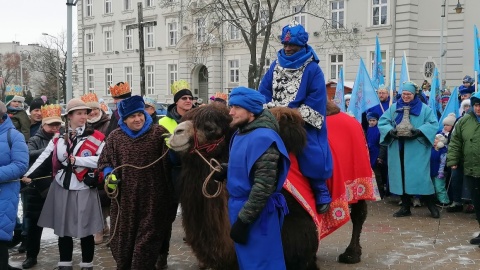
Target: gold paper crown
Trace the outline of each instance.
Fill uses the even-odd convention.
[[[112,97],[118,97],[131,92],[128,82],[124,82],[124,83],[118,86],[119,85],[109,86]]]
[[[220,98],[226,101],[228,100],[228,95],[225,93],[224,93],[219,92],[215,93],[215,98]]]
[[[188,82],[184,80],[178,80],[171,84],[171,91],[174,96],[178,91],[179,91],[183,89],[190,89],[190,86]]]
[[[23,94],[22,87],[18,85],[8,85],[10,86],[6,86],[5,95],[6,96],[23,96]]]
[[[96,94],[94,93],[90,93],[86,94],[82,96],[81,95],[81,100],[85,102],[86,103],[97,102],[98,104],[98,98]]]
[[[61,117],[61,109],[60,105],[56,104],[52,104],[50,105],[45,105],[41,107],[42,118],[55,117]]]

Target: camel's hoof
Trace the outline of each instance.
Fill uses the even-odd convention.
[[[361,261],[361,257],[357,255],[344,253],[338,257],[338,261],[341,263],[350,264],[355,264],[360,262]]]

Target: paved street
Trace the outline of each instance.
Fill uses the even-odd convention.
[[[369,215],[365,224],[361,240],[363,248],[362,262],[355,265],[343,265],[336,262],[337,256],[342,253],[349,242],[351,227],[349,223],[322,241],[318,254],[318,264],[321,269],[448,269],[480,269],[480,247],[467,243],[470,238],[480,231],[473,214],[442,212],[438,239],[434,242],[438,226],[438,220],[430,218],[427,207],[412,208],[412,217],[393,218],[392,214],[399,208],[394,201],[388,199],[384,201],[369,203]],[[171,251],[168,263],[171,270],[198,269],[196,261],[189,248],[182,240],[183,235],[180,219],[176,219]],[[58,255],[56,238],[50,230],[44,236],[38,265],[31,269],[52,269],[57,265]],[[95,269],[115,269],[115,265],[108,248],[102,245],[96,248]],[[26,256],[12,251],[10,259],[12,265],[19,267]],[[80,257],[79,243],[77,241],[74,253],[74,269],[79,269]]]

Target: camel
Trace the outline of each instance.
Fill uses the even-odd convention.
[[[211,166],[207,163],[212,159],[225,164],[228,160],[228,149],[230,139],[234,131],[228,126],[232,119],[228,114],[227,106],[212,104],[191,110],[185,115],[170,138],[171,149],[179,153],[181,158],[182,168],[179,178],[183,186],[180,198],[183,214],[182,224],[186,235],[186,241],[191,247],[201,266],[216,269],[238,269],[234,245],[229,236],[231,225],[228,218],[227,204],[228,196],[226,189],[221,185],[219,196],[212,198],[205,197],[202,192],[204,181],[211,172]],[[328,222],[322,222],[322,217],[315,212],[315,207],[304,203],[306,199],[314,200],[312,192],[304,198],[295,197],[292,192],[298,184],[289,181],[290,173],[282,191],[286,199],[289,210],[289,214],[285,216],[282,232],[282,239],[287,269],[318,269],[316,262],[316,255],[319,245],[319,240],[339,227]],[[272,108],[272,114],[278,119],[281,129],[279,133],[292,159],[302,149],[306,141],[306,137],[301,116],[296,110],[282,108],[277,110]],[[361,259],[360,233],[367,214],[367,206],[365,200],[361,199],[351,205],[351,219],[353,223],[352,240],[344,253],[339,256],[339,262],[346,263],[358,263]],[[219,184],[215,181],[209,181],[204,188],[209,195],[216,192]],[[347,204],[345,216],[346,221],[336,222],[340,226],[350,219]],[[330,212],[323,215],[334,215],[337,208],[333,207]],[[322,234],[321,229],[329,226],[329,232]],[[346,189],[342,185],[343,195]],[[368,162],[368,151],[365,158]],[[370,181],[373,173],[370,171]],[[294,171],[291,166],[290,171]]]

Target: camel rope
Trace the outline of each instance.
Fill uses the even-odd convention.
[[[210,174],[207,176],[203,183],[202,188],[202,193],[205,197],[210,199],[218,197],[221,193],[223,189],[224,183],[219,181],[214,180],[217,184],[217,191],[213,194],[209,194],[207,190],[207,186],[211,179],[211,178],[215,172],[220,172],[221,170],[221,166],[219,162],[213,158],[211,158],[209,162],[197,149],[194,149],[197,154],[208,164],[211,170]]]
[[[443,211],[446,207],[442,206],[439,212],[440,212],[440,216],[438,220],[437,227],[435,235],[433,242],[433,244],[436,244],[438,237],[441,224],[441,222]],[[447,194],[450,187],[452,180],[453,173],[451,171],[450,175],[450,178],[448,184],[446,188],[446,189]]]
[[[118,187],[114,190],[113,191],[109,190],[108,185],[108,181],[104,181],[104,189],[108,197],[112,200],[114,200],[117,205],[118,210],[116,219],[113,231],[105,245],[108,246],[114,237],[116,233],[119,217],[120,219],[120,211],[121,213],[120,205],[118,199],[119,191]],[[164,158],[169,151],[169,149],[166,150],[164,154],[154,161],[149,164],[145,166],[137,166],[129,164],[124,164],[115,168],[111,171],[110,176],[114,174],[114,172],[124,167],[128,167],[140,170],[142,170],[152,166],[159,161]]]

